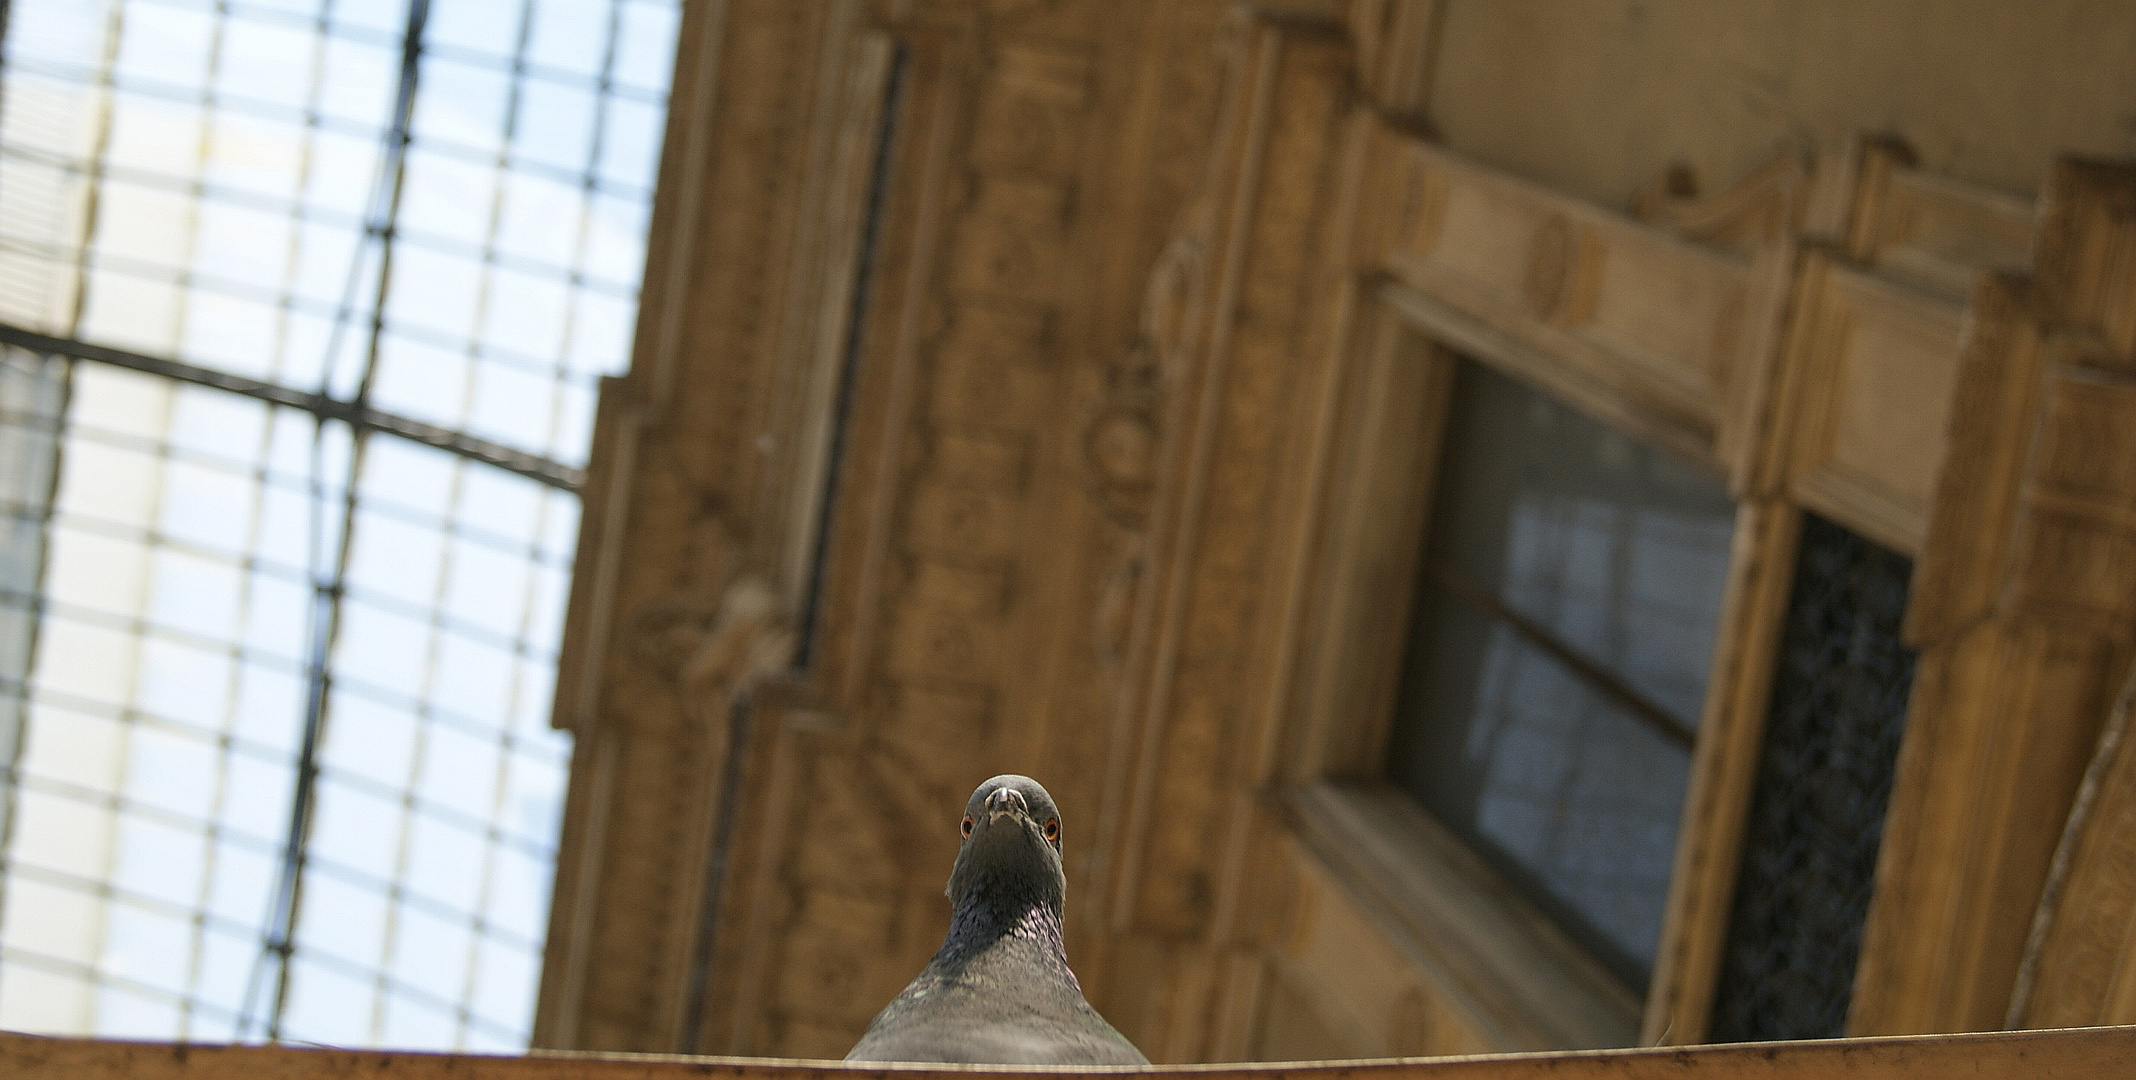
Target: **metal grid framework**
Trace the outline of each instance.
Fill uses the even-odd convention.
[[[503,1049],[526,1045],[569,742],[545,723],[596,380],[625,364],[678,11],[672,0],[18,0],[9,7],[0,82],[0,490],[12,542],[0,568],[0,760],[9,761],[0,907],[0,1027],[109,1035]]]
[[[1489,369],[1463,362],[1424,559],[1419,605],[1390,747],[1390,775],[1506,872],[1630,981],[1643,983],[1652,965],[1728,561],[1733,509],[1719,482]]]
[[[1805,518],[1758,771],[1709,1031],[1716,1042],[1839,1037],[1845,1024],[1915,666],[1915,651],[1904,645],[1899,634],[1909,592],[1911,560],[1813,515]]]

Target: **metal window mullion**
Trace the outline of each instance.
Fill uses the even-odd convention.
[[[197,100],[201,122],[194,144],[193,175],[188,183],[182,271],[188,278],[199,254],[205,173],[215,129],[216,100],[214,86],[220,72],[229,19],[228,4],[218,4],[202,83]],[[198,987],[204,934],[196,911],[188,944],[186,984],[189,990]],[[157,489],[159,502],[168,485],[169,447],[177,391],[174,386],[167,399],[164,445],[157,464],[163,475]],[[181,296],[172,313],[170,349],[179,353],[191,312],[190,296]],[[208,846],[200,884],[199,907],[203,911],[213,882],[215,851],[212,841]],[[189,993],[179,1005],[179,1037],[183,1040],[191,1036],[192,1014]],[[226,779],[218,763],[213,803],[219,806]],[[241,593],[237,616],[242,620],[245,609],[245,593]],[[108,163],[100,160],[100,175]],[[129,739],[135,726],[128,724]]]
[[[1567,820],[1573,810],[1573,793],[1577,791],[1585,755],[1574,755],[1537,801],[1546,823],[1541,830],[1542,843],[1536,853],[1538,865],[1564,872],[1568,837]],[[1578,507],[1561,504],[1556,507],[1559,528],[1545,532],[1546,540],[1537,546],[1544,552],[1542,580],[1547,592],[1537,602],[1555,616],[1562,614],[1568,578],[1566,567],[1578,522]],[[1583,745],[1589,732],[1600,724],[1606,709],[1588,693],[1568,719],[1572,730],[1569,740],[1574,745]],[[1549,624],[1537,619],[1532,628],[1549,628]],[[1565,658],[1552,653],[1552,658],[1563,664]],[[1534,641],[1533,632],[1524,635]],[[1516,632],[1524,628],[1515,623]],[[1547,660],[1537,666],[1549,666]]]
[[[1581,679],[1583,683],[1674,744],[1687,749],[1695,742],[1695,733],[1686,724],[1603,665],[1563,642],[1549,629],[1505,602],[1487,589],[1474,584],[1444,564],[1435,563],[1426,568],[1431,582],[1448,596],[1509,627],[1538,650],[1554,658]]]
[[[129,978],[112,974],[99,966],[82,964],[15,946],[0,946],[0,967],[18,963],[75,978],[91,986],[119,988],[137,996],[185,1001],[188,996]],[[201,1002],[208,1011],[226,1011],[211,1003]]]
[[[276,762],[287,758],[278,748],[234,735],[226,735],[179,720],[143,710],[130,710],[121,704],[41,687],[32,689],[25,684],[15,683],[7,686],[10,690],[22,692],[27,699],[83,715],[99,716],[117,723],[129,718],[142,726],[215,743],[233,754],[264,762]],[[202,819],[217,829],[222,828],[217,819]],[[276,841],[264,841],[272,849]]]
[[[106,164],[103,179],[161,191],[195,195],[206,201],[284,217],[299,224],[325,224],[362,229],[367,216],[236,188],[201,181],[198,185],[168,174],[121,164]],[[635,297],[636,287],[587,272],[576,264],[566,265],[501,251],[495,256],[500,266],[564,280],[577,287],[618,299]],[[31,147],[0,143],[0,159],[12,159],[78,177],[87,177],[92,169],[80,161]],[[428,232],[402,230],[399,237],[436,251],[458,254],[479,246]],[[243,289],[211,276],[193,275],[193,283],[240,295]],[[6,246],[51,258],[50,247],[11,237]],[[514,162],[510,171],[517,175],[543,175],[525,162]],[[452,157],[467,156],[437,140],[426,140],[428,150],[453,149]],[[582,174],[560,174],[582,190],[589,188]],[[91,265],[123,266],[126,262],[105,257],[90,260]],[[309,137],[326,128],[308,119],[304,125]],[[174,284],[181,271],[159,267]],[[222,113],[243,115],[222,102]],[[127,272],[148,277],[139,264]],[[613,196],[596,182],[589,189]]]
[[[124,679],[114,702],[119,708],[119,746],[111,777],[115,795],[122,795],[128,788],[133,764],[135,735],[140,714],[139,686],[143,636],[132,636],[133,649]],[[124,809],[114,802],[105,829],[107,849],[100,876],[108,881],[115,876]],[[132,603],[133,618],[145,621],[155,580],[154,545],[138,545],[147,564]],[[153,458],[156,479],[145,515],[151,522],[159,517],[167,484],[164,470],[168,460],[160,455]],[[96,912],[93,953],[101,959],[108,938],[111,905],[101,903]],[[162,404],[161,428],[167,441],[173,397],[166,394]],[[181,1009],[181,1030],[186,1021]]]
[[[584,276],[588,244],[592,233],[593,201],[600,184],[600,162],[605,145],[614,87],[614,68],[622,21],[620,0],[612,0],[609,6],[606,39],[596,83],[595,102],[595,123],[587,148],[586,166],[579,201],[579,220],[571,258],[571,273],[574,280]],[[545,445],[553,446],[560,429],[568,384],[568,359],[575,345],[581,307],[578,297],[574,297],[565,310],[559,337],[558,353],[552,376],[554,384]]]
[[[275,303],[275,325],[274,354],[267,368],[278,382],[285,377],[290,343],[290,322],[295,294],[291,287],[307,241],[308,208],[305,197],[314,168],[324,71],[330,34],[329,12],[333,0],[317,0],[316,16],[312,21],[312,59],[294,180],[284,217],[290,222],[289,240],[286,244],[280,294]],[[270,411],[269,440],[273,437]]]
[[[317,794],[318,757],[331,687],[330,656],[339,625],[356,517],[357,494],[369,433],[352,425],[338,541],[331,582],[315,593],[315,617],[306,712],[290,832],[286,893],[280,897],[282,929],[274,943],[279,963],[274,1000],[267,1027],[269,1040],[278,1040],[288,999],[291,952],[295,933],[310,822]],[[428,0],[410,0],[402,45],[402,62],[393,123],[389,132],[371,231],[379,243],[379,262],[362,368],[351,404],[364,410],[375,373],[393,254],[392,235],[405,180],[406,154],[419,77],[422,41],[428,13]],[[323,423],[315,428],[314,454],[318,456],[326,429]],[[333,375],[331,352],[326,376]]]
[[[271,963],[275,967],[273,991],[264,1021],[268,1041],[280,1042],[282,1018],[288,1001],[290,967],[318,776],[317,760],[326,702],[331,686],[326,665],[338,627],[339,593],[344,579],[352,520],[355,483],[362,459],[362,442],[351,431],[342,499],[344,504],[336,540],[332,576],[321,576],[315,563],[305,665],[307,693],[295,772],[295,787],[274,896],[254,978],[258,979],[261,965]],[[314,478],[311,553],[319,556],[326,492],[319,474],[330,429],[324,420],[315,422],[313,437]],[[248,1034],[256,987],[249,983],[238,1035]]]
[[[384,329],[384,311],[390,287],[398,212],[405,188],[407,152],[411,141],[412,116],[419,82],[423,35],[427,21],[429,0],[409,0],[408,17],[403,41],[402,62],[393,122],[387,134],[386,158],[382,165],[382,189],[374,195],[381,203],[373,208],[373,229],[378,240],[380,254],[361,375],[352,397],[357,408],[365,407],[376,371],[379,339]]]
[[[219,824],[227,803],[230,757],[240,746],[235,734],[236,715],[250,650],[243,644],[246,623],[250,618],[255,579],[263,565],[259,557],[260,539],[265,516],[265,499],[269,486],[265,461],[276,437],[274,403],[264,403],[264,420],[252,470],[251,519],[246,550],[237,556],[241,577],[236,629],[227,652],[230,659],[228,698],[224,711],[220,744],[220,766],[212,819]],[[211,835],[199,906],[200,917],[204,917],[221,853],[220,836]],[[196,918],[196,948],[204,952],[205,923]],[[197,951],[192,986],[198,990],[199,955]],[[248,928],[257,936],[263,928],[256,925]],[[241,1012],[248,1002],[240,1000],[237,1012]]]
[[[495,183],[481,256],[482,273],[472,325],[477,329],[469,345],[479,343],[481,326],[495,282],[506,178],[513,172],[513,148],[521,120],[527,54],[536,15],[534,0],[521,0],[519,30],[515,38],[502,131],[493,164]],[[495,843],[485,844],[472,911],[465,913],[470,925],[467,955],[460,975],[460,995],[454,1011],[454,1046],[464,1049],[473,1019],[471,1004],[479,975],[482,912],[488,900],[496,853]],[[426,673],[426,694],[434,688],[435,666],[446,604],[449,573],[455,554],[450,545],[456,531],[452,526],[465,483],[464,469],[455,469],[447,509],[446,538],[432,625],[431,672]],[[472,417],[479,385],[480,352],[471,346],[463,388],[464,416]],[[492,794],[492,812],[485,826],[495,832],[495,802],[502,797],[502,770],[509,759],[509,747],[500,747],[498,782]],[[543,445],[553,441],[555,400],[551,403],[552,421]],[[426,744],[430,733],[427,717],[419,730]]]
[[[86,92],[93,100],[93,132],[87,158],[88,170],[82,181],[80,230],[73,251],[73,294],[68,300],[68,311],[62,331],[66,337],[78,337],[88,288],[86,258],[99,216],[102,179],[101,164],[107,152],[111,136],[116,58],[124,26],[124,4],[119,0],[109,0],[109,13],[105,21],[105,40],[100,65]]]
[[[244,3],[239,0],[218,0],[216,7],[249,20],[293,26],[311,24],[314,20],[286,9],[265,5]],[[182,11],[197,10],[201,0],[128,0],[133,3]],[[390,43],[393,39],[391,32],[351,24],[344,29],[352,35],[370,38],[375,43]]]
[[[11,344],[33,351],[104,363],[184,382],[226,391],[308,412],[323,420],[341,421],[360,432],[380,431],[456,455],[489,464],[550,486],[575,491],[584,476],[582,469],[451,429],[374,408],[364,402],[338,399],[321,392],[306,391],[179,361],[162,359],[74,340],[54,338],[0,323],[0,344]]]
[[[248,649],[231,643],[201,639],[190,634],[158,625],[139,615],[117,615],[92,609],[52,603],[41,596],[28,598],[23,606],[35,612],[40,619],[55,616],[80,624],[95,626],[144,639],[154,637],[205,652],[217,652],[239,663],[256,663],[264,658],[274,663],[259,665],[272,669],[284,663],[295,669],[303,661]],[[24,601],[22,595],[0,590],[0,602],[13,603]],[[38,687],[39,694],[55,694],[60,692]],[[143,716],[155,716],[145,710],[138,710]]]
[[[135,800],[126,796],[18,769],[12,775],[12,780],[29,790],[105,810],[115,814],[122,813],[177,829],[198,831],[220,838],[228,837],[241,846],[269,853],[280,847],[277,841],[234,830],[224,830],[218,823]],[[114,707],[103,711],[116,716],[120,711]]]
[[[182,194],[191,194],[214,202],[303,221],[321,220],[331,222],[344,217],[340,224],[361,225],[362,215],[344,215],[327,207],[310,207],[295,199],[282,199],[260,192],[206,182],[204,178],[197,183],[166,173],[124,164],[106,163],[103,172],[104,178],[146,188]],[[0,156],[78,176],[86,176],[92,169],[81,161],[34,146],[0,143]]]
[[[511,668],[511,681],[505,695],[502,723],[497,733],[498,755],[486,829],[489,835],[473,907],[475,929],[463,991],[463,1031],[472,1010],[481,970],[483,938],[490,937],[488,915],[494,894],[498,856],[505,839],[502,823],[508,786],[514,770],[516,742],[512,729],[523,689],[522,670],[531,661],[526,649],[534,610],[534,577],[537,565],[530,560],[520,593],[520,612]],[[536,508],[534,531],[537,536],[551,507],[545,492]]]
[[[291,999],[292,959],[310,860],[310,828],[316,815],[320,777],[335,774],[322,768],[324,728],[338,684],[332,664],[345,600],[361,600],[365,591],[349,587],[358,512],[369,500],[358,491],[368,457],[369,434],[381,431],[440,450],[457,457],[446,518],[440,528],[454,549],[442,555],[447,570],[461,562],[457,521],[472,474],[458,461],[475,460],[537,481],[549,488],[573,492],[583,473],[539,454],[525,453],[448,429],[370,408],[369,400],[380,373],[383,337],[387,330],[403,331],[388,320],[386,306],[400,239],[398,213],[407,185],[412,123],[420,61],[429,54],[424,32],[429,0],[409,0],[401,36],[401,83],[386,147],[364,217],[365,233],[343,283],[341,302],[332,307],[327,379],[314,393],[187,364],[98,349],[80,342],[89,272],[129,274],[117,261],[100,256],[93,245],[101,218],[93,205],[76,222],[81,242],[71,251],[55,250],[48,258],[57,263],[71,262],[77,284],[64,338],[46,340],[60,346],[47,355],[62,357],[65,371],[82,362],[104,362],[167,379],[237,393],[264,402],[270,417],[261,448],[275,438],[274,405],[308,412],[314,423],[310,476],[312,539],[305,560],[312,588],[310,624],[302,664],[309,683],[297,781],[302,793],[293,803],[283,854],[285,889],[277,886],[276,911],[262,936],[262,958],[275,966],[272,1004],[250,986],[236,1016],[243,1030],[265,1009],[270,1038],[280,1038]],[[567,80],[526,60],[532,26],[531,0],[523,8],[511,80],[503,153],[490,155],[501,185],[491,203],[486,238],[476,255],[484,275],[477,302],[477,318],[497,301],[505,284],[494,277],[508,261],[500,250],[503,203],[502,180],[518,173],[575,182],[581,191],[569,267],[562,275],[576,291],[612,292],[586,273],[585,264],[594,233],[596,195],[613,190],[598,179],[613,104],[625,98],[661,97],[613,85],[620,25],[626,13],[620,4],[609,3],[599,77],[590,81],[596,112],[582,172],[513,160],[510,152],[517,129],[524,124],[526,88],[537,79],[585,87],[589,80],[574,75]],[[540,855],[551,854],[499,831],[519,743],[511,734],[513,716],[529,694],[525,683],[529,664],[541,662],[530,643],[539,590],[533,575],[523,580],[514,633],[504,646],[514,683],[504,691],[507,718],[501,736],[483,724],[477,738],[498,737],[495,783],[481,835],[486,837],[472,914],[475,932],[457,1004],[439,999],[428,1004],[457,1014],[456,1041],[464,1045],[472,1031],[513,1036],[519,1033],[479,1012],[472,1002],[484,968],[482,944],[493,936],[485,914],[496,899],[502,845]],[[261,303],[274,306],[270,360],[276,381],[285,378],[297,310],[309,311],[306,298],[293,293],[289,275],[303,251],[304,223],[323,219],[305,209],[302,197],[317,166],[316,134],[333,123],[318,111],[329,28],[326,0],[320,0],[317,19],[257,10],[281,23],[303,22],[317,31],[311,43],[310,109],[305,112],[295,194],[283,214],[293,231],[282,248],[283,282],[266,288],[234,291],[239,282],[228,282],[235,296],[262,292]],[[195,139],[192,180],[172,176],[170,186],[184,190],[191,200],[185,211],[189,224],[180,240],[184,266],[173,272],[142,273],[136,276],[162,279],[181,290],[178,305],[165,320],[176,343],[202,315],[185,295],[203,289],[220,289],[219,283],[192,272],[205,242],[203,201],[238,192],[210,184],[204,170],[221,125],[209,122]],[[66,168],[88,177],[75,191],[97,201],[123,169],[111,160],[118,92],[133,92],[135,82],[116,70],[116,55],[122,47],[122,4],[110,9],[95,96],[71,114],[98,125],[97,150],[89,154],[86,169],[76,164],[81,155],[70,155]],[[483,347],[478,330],[470,349],[469,383],[492,364],[520,368],[553,383],[543,449],[554,446],[564,415],[570,381],[560,360],[584,330],[584,318],[575,296],[560,317],[560,349],[554,358],[513,363],[509,353]],[[282,116],[269,102],[224,101],[218,94],[218,74],[234,56],[236,19],[256,10],[246,4],[217,0],[209,6],[214,23],[207,80],[194,94],[179,86],[140,87],[147,94],[175,100],[196,96],[212,120],[229,111]],[[424,664],[422,700],[415,703],[420,746],[432,742],[433,724],[447,724],[451,719],[430,707],[445,665],[442,634],[455,622],[444,613],[449,573],[441,573],[434,609],[428,615],[432,637]],[[247,467],[253,482],[249,554],[240,559],[248,568],[257,562],[268,481],[264,448]],[[208,816],[219,821],[233,792],[232,756],[239,748],[226,729],[220,740]],[[528,558],[527,576],[547,567],[539,531],[566,511],[544,491],[535,514],[536,539],[511,554]],[[192,992],[200,989],[204,968],[203,934],[207,894],[203,891],[194,921],[185,985]],[[413,816],[403,823],[403,836],[389,888],[398,893],[406,884],[412,841]],[[328,438],[339,440],[344,433],[330,430],[337,424],[345,425],[347,460],[331,471],[341,475],[343,490],[333,493],[328,473]],[[128,691],[116,710],[127,718],[127,733],[153,720],[140,710],[140,685]],[[237,624],[240,638],[257,605],[251,573],[240,585]],[[181,548],[153,529],[136,531],[146,559],[155,560],[168,548]],[[196,1002],[203,1016],[215,1006],[192,993],[181,995],[180,1035],[191,1032]],[[384,989],[398,982],[384,977],[382,956],[372,1020],[374,1038],[385,1025]],[[169,445],[168,431],[162,445],[141,449],[155,455],[157,475],[167,473],[182,456]],[[122,620],[141,634],[151,632],[145,617],[153,591],[136,598],[135,618]],[[208,836],[212,845],[201,889],[213,888],[219,831],[210,820]],[[242,678],[247,653],[228,642],[221,652],[234,658],[230,679]],[[384,955],[390,956],[396,939],[406,933],[389,911]],[[414,776],[419,776],[425,752],[418,750],[405,803],[413,815]],[[471,147],[440,146],[440,151],[462,160],[475,157]],[[356,305],[358,287],[369,287],[373,303],[367,313]],[[531,947],[514,936],[498,935],[495,942],[519,949]],[[113,798],[112,822],[123,821],[124,799]],[[167,430],[176,394],[168,392],[163,404]],[[553,269],[525,260],[527,272],[548,274]],[[341,520],[332,523],[329,498],[338,498]],[[94,437],[88,429],[68,429],[69,439]],[[167,479],[154,492],[157,499],[170,499]],[[393,40],[389,31],[365,33],[366,39]],[[232,704],[222,709],[222,727],[229,730]],[[359,324],[368,332],[360,344],[351,337]],[[6,0],[0,0],[0,31],[4,31]],[[133,662],[138,670],[143,655],[137,642]],[[533,759],[547,763],[546,743]],[[151,590],[156,575],[147,576],[142,589]],[[409,327],[409,334],[423,338],[422,327]],[[0,327],[0,341],[8,340],[10,328]],[[122,781],[129,765],[117,761]],[[261,200],[232,198],[231,202],[257,203]],[[52,520],[51,507],[46,507],[47,530]],[[471,62],[494,65],[484,57]],[[619,295],[636,296],[635,287]],[[93,105],[96,115],[82,112]],[[40,613],[51,607],[39,602]],[[91,970],[92,982],[102,977]]]
[[[185,102],[194,96],[191,88],[150,78],[113,75],[107,78],[96,67],[50,60],[32,56],[19,56],[7,60],[7,66],[24,74],[56,83],[84,85],[101,84],[135,97],[171,102]],[[275,102],[238,96],[221,98],[219,102],[227,112],[265,120],[284,121],[301,110]],[[375,135],[377,131],[365,128],[360,122],[322,115],[319,119],[323,127],[349,134]],[[361,40],[345,30],[333,35],[344,40]],[[141,0],[118,0],[121,7]]]
[[[544,84],[583,90],[641,104],[657,106],[665,103],[665,96],[627,83],[598,84],[593,77],[570,74],[535,64],[524,66],[524,74]],[[30,57],[19,57],[7,62],[9,67],[27,75],[56,82],[81,85],[100,83],[97,68]],[[192,88],[137,76],[115,76],[103,85],[135,97],[176,102],[193,100]],[[305,110],[262,99],[235,96],[218,98],[218,104],[228,113],[284,123],[304,115]],[[425,52],[469,66],[503,74],[508,68],[491,57],[461,49],[442,47]],[[318,127],[343,134],[376,136],[377,131],[357,121],[322,113],[315,117]],[[536,159],[515,160],[515,164],[541,175],[568,180],[576,177],[571,169]],[[462,159],[488,157],[488,152],[451,139],[432,140],[432,144]],[[604,192],[643,199],[652,194],[649,189],[630,184],[601,181],[596,186]],[[341,40],[361,42],[363,38],[338,25],[331,36]]]
[[[280,303],[286,295],[291,309],[345,321],[353,314],[354,296],[346,294],[334,302],[229,278],[99,250],[86,253],[78,260],[85,271],[90,268],[194,290],[204,290],[269,306]],[[499,254],[497,264],[620,300],[634,299],[636,293],[603,279],[575,276],[568,268]],[[535,373],[547,372],[554,360],[483,342],[474,347],[484,357]],[[427,251],[464,258],[481,258],[479,247],[420,233],[402,232],[395,238]],[[398,334],[454,348],[469,348],[468,338],[418,322],[395,322],[392,327]],[[0,233],[0,250],[20,252],[46,261],[58,261],[68,250]],[[365,252],[360,249],[356,254],[360,261]]]
[[[138,529],[76,514],[60,515],[56,514],[36,515],[9,509],[0,513],[20,519],[38,517],[49,525],[56,524],[81,533],[157,547],[193,557],[226,559],[234,568],[248,575],[262,573],[282,580],[309,581],[309,577],[275,563],[258,560],[251,556],[234,556],[170,539],[158,531]],[[153,634],[206,651],[222,651],[242,660],[255,652],[233,642],[204,637],[180,628],[151,621],[144,616],[122,616],[47,600],[43,594],[23,594],[0,585],[0,601],[19,602],[36,609],[41,615],[55,613],[83,622],[115,624],[127,632],[140,635]],[[270,658],[276,654],[260,652]]]
[[[396,793],[402,814],[391,879],[388,883],[387,904],[381,948],[376,969],[372,1024],[374,1041],[382,1039],[389,980],[387,971],[397,937],[401,902],[406,885],[418,810],[416,793],[429,753],[434,718],[424,706],[434,694],[439,665],[445,594],[449,586],[452,557],[449,528],[440,528],[439,568],[426,621],[429,633],[421,674],[415,694],[417,702],[415,732],[405,787]],[[457,503],[464,480],[465,463],[454,462],[447,500],[447,518]]]
[[[206,921],[222,932],[238,936],[252,929],[238,921],[215,915],[197,907],[191,907],[116,885],[107,879],[91,878],[9,856],[0,856],[0,874],[11,876],[18,874],[50,887],[106,899],[116,899],[136,908],[176,921]]]
[[[456,509],[465,483],[465,465],[456,463],[447,503],[448,525],[441,532],[440,567],[429,624],[431,638],[426,651],[426,664],[419,697],[425,704],[434,699],[444,629],[444,616],[454,555],[449,517]],[[415,795],[429,747],[434,721],[428,708],[419,713],[417,756],[407,793],[408,833],[411,843],[415,814]],[[467,1003],[473,987],[474,942],[471,936],[468,956],[462,974],[460,997],[454,1008],[455,1023],[454,1048],[464,1048],[469,1019]],[[478,918],[483,890],[482,883],[479,879],[474,910],[460,914],[462,918]],[[485,845],[483,856],[485,863],[494,856],[494,845]],[[487,876],[486,864],[482,876]]]
[[[1576,544],[1575,537],[1582,526],[1580,502],[1561,499],[1556,507],[1559,527],[1551,532],[1545,572],[1550,591],[1540,604],[1547,616],[1533,620],[1528,636],[1533,639],[1538,631],[1548,632],[1549,644],[1559,648],[1544,647],[1561,663],[1591,677],[1594,671],[1607,670],[1602,661],[1594,660],[1590,669],[1584,670],[1567,658],[1566,652],[1585,659],[1586,655],[1556,633],[1554,623],[1563,617],[1574,579],[1568,569]],[[1548,804],[1543,851],[1548,866],[1563,868],[1572,836],[1566,821],[1572,810],[1570,793],[1579,790],[1582,770],[1590,767],[1585,755],[1574,755]],[[1573,745],[1586,745],[1589,735],[1605,724],[1606,710],[1591,693],[1570,719]],[[1625,518],[1621,509],[1604,506],[1604,510],[1618,524]],[[1611,563],[1613,568],[1623,552],[1620,544],[1611,549]],[[1621,615],[1620,607],[1609,609]],[[1609,741],[1605,733],[1600,741]]]
[[[451,1012],[464,1009],[463,1005],[453,1002],[419,986],[389,979],[388,983],[396,994],[413,999],[440,1012]],[[358,962],[332,953],[322,952],[315,955],[315,961],[322,967],[338,971],[353,978],[371,974]],[[479,1027],[505,1035],[520,1034],[484,1017],[475,1015],[470,1026]]]

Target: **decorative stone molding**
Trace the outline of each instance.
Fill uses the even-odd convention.
[[[1347,0],[1343,18],[1357,52],[1357,80],[1362,92],[1386,115],[1420,119],[1428,113],[1431,84],[1440,38],[1440,23],[1447,5],[1445,0]]]
[[[1137,530],[1146,522],[1154,478],[1159,435],[1157,427],[1161,408],[1160,369],[1137,351],[1109,373],[1110,383],[1100,406],[1082,431],[1081,448],[1093,498],[1115,524]]]
[[[2054,1028],[2136,1023],[2136,742],[2128,738],[2132,707],[2136,705],[2136,667],[2122,687],[2080,788],[2044,887],[2005,1022],[2005,1028]]]
[[[2115,255],[2135,238],[2136,170],[2065,161],[2048,179],[2027,266],[2005,270],[2013,212],[1954,213],[1951,186],[1911,184],[1893,168],[1883,190],[1915,193],[1910,215],[1877,214],[1877,235],[1903,235],[1916,251],[1966,252],[1991,263],[1977,279],[1959,352],[1944,464],[1917,571],[1907,630],[1923,649],[1879,870],[1879,892],[1867,931],[1850,1030],[1872,1033],[1978,1029],[2012,1017],[2030,926],[2048,888],[2054,838],[2062,836],[2125,666],[2136,621],[2136,482],[2129,479],[2136,400],[2119,370],[2129,353],[2115,341],[2116,328],[2136,319],[2136,265]],[[2054,919],[2083,923],[2097,912],[2065,895]],[[2059,969],[2073,987],[2102,977],[2078,964]],[[1953,221],[1984,222],[1975,241],[1950,226]],[[1918,278],[1926,255],[1904,261]],[[1927,212],[1929,194],[1945,209]]]
[[[630,613],[627,635],[630,649],[676,687],[686,710],[703,723],[720,723],[735,698],[750,691],[758,680],[785,671],[792,662],[793,630],[782,600],[763,575],[743,572],[734,576],[715,605],[707,606],[689,598],[673,597],[646,603]]]
[[[1777,244],[1803,233],[1806,194],[1817,163],[1813,155],[1804,149],[1778,154],[1771,162],[1712,196],[1700,196],[1698,179],[1687,166],[1672,167],[1634,204],[1634,216],[1687,238],[1746,252]]]

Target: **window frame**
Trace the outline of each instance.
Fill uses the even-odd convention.
[[[1315,599],[1291,702],[1283,804],[1296,844],[1397,938],[1436,985],[1505,1045],[1633,1045],[1685,995],[1709,996],[1740,849],[1740,820],[1750,798],[1777,640],[1792,574],[1800,511],[1782,503],[1738,496],[1730,562],[1686,790],[1654,973],[1643,998],[1508,878],[1382,775],[1457,368],[1464,360],[1484,365],[1618,430],[1724,476],[1721,465],[1685,452],[1680,433],[1631,386],[1600,381],[1561,358],[1467,331],[1428,297],[1401,282],[1370,281],[1360,289],[1357,325],[1345,356],[1343,388],[1311,571]]]

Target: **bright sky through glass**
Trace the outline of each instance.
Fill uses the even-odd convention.
[[[351,1046],[516,1049],[528,1040],[569,743],[546,719],[579,505],[569,488],[283,405],[116,366],[0,349],[0,483],[10,547],[0,566],[0,755],[7,830],[0,867],[0,1029],[208,1041],[270,1037]],[[598,378],[626,366],[678,15],[677,0],[13,0],[0,59],[0,324],[328,394],[547,459],[559,476],[584,463]],[[288,842],[308,715],[317,712],[317,778],[297,860]],[[396,194],[397,116],[409,57],[414,88]]]

